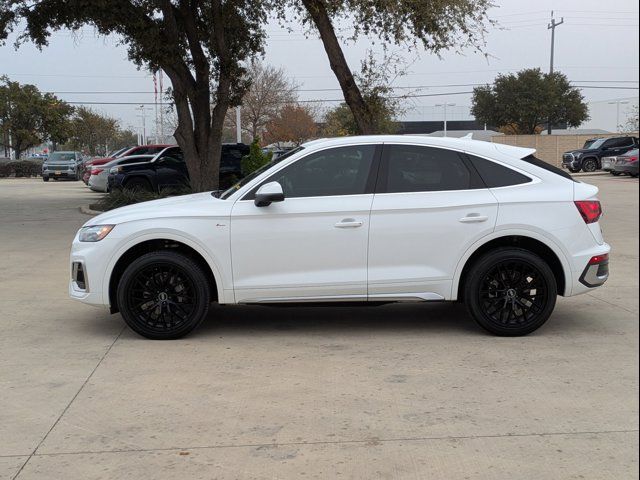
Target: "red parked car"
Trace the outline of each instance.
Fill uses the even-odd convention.
[[[83,182],[87,185],[91,174],[92,167],[96,166],[103,165],[117,158],[134,155],[138,155],[155,154],[172,145],[164,144],[153,144],[151,145],[143,145],[131,147],[126,147],[111,153],[107,157],[94,159],[86,163],[82,178]]]

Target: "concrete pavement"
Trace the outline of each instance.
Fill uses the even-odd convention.
[[[625,479],[638,477],[638,180],[600,176],[583,180],[600,186],[606,214],[603,221],[606,239],[613,245],[612,277],[605,287],[585,296],[560,300],[555,314],[541,330],[526,338],[495,338],[481,332],[458,305],[395,305],[365,308],[323,308],[215,307],[207,321],[195,334],[181,341],[155,342],[142,339],[124,327],[120,317],[67,299],[68,251],[73,234],[88,217],[77,210],[97,197],[80,183],[0,179],[0,278],[2,334],[0,338],[0,478],[30,479],[69,478],[125,478],[326,478],[533,479],[550,478]]]

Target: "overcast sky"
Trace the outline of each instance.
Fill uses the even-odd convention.
[[[390,51],[403,55],[411,64],[407,75],[397,81],[397,86],[428,87],[413,91],[420,94],[448,93],[469,91],[472,87],[458,86],[441,86],[490,82],[498,74],[534,67],[549,69],[550,34],[546,27],[553,9],[557,18],[564,17],[565,23],[556,29],[556,69],[565,73],[575,84],[602,87],[613,85],[625,86],[631,89],[590,88],[582,90],[588,101],[607,100],[638,96],[639,24],[637,0],[571,0],[557,1],[495,0],[499,7],[491,10],[491,17],[500,23],[502,29],[492,29],[487,37],[487,50],[491,58],[469,52],[464,55],[445,53],[441,59],[424,51],[408,52],[393,46]],[[0,48],[0,73],[20,82],[36,84],[43,91],[57,92],[61,98],[73,102],[153,102],[153,84],[150,74],[138,70],[127,58],[125,47],[119,45],[116,37],[95,37],[88,27],[79,37],[63,31],[53,34],[50,46],[41,52],[28,44],[16,51],[10,44]],[[265,62],[284,68],[300,85],[302,90],[337,88],[337,83],[329,67],[321,42],[298,33],[290,34],[275,22],[266,27],[270,37],[266,50]],[[438,111],[433,106],[444,101],[457,104],[453,115],[463,116],[471,97],[465,94],[417,98],[412,100],[407,115],[412,119],[431,119]],[[94,105],[95,109],[119,118],[124,126],[139,127],[141,121],[133,105]],[[352,69],[357,70],[371,43],[365,40],[343,46]],[[340,99],[340,91],[300,91],[300,99]],[[98,91],[149,92],[145,93],[115,94],[76,93]],[[290,25],[295,31],[301,32],[300,25]]]

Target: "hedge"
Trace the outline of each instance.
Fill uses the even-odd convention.
[[[19,177],[37,177],[41,175],[42,171],[42,166],[38,163],[22,160],[20,161],[13,161],[0,164],[0,177],[8,177],[12,176]]]

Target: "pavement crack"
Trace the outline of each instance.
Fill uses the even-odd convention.
[[[126,328],[126,326],[123,326],[112,342],[108,347],[95,366],[74,395],[65,407],[61,413],[28,457],[16,473],[11,479],[14,480],[18,477],[32,458],[37,455],[38,450],[46,440],[50,434],[60,421],[69,409],[79,395],[91,379],[97,370],[121,336]]]
[[[371,444],[372,438],[347,440],[282,442],[235,444],[201,445],[193,446],[129,449],[94,450],[41,453],[35,453],[31,456],[46,457],[82,455],[109,454],[132,453],[160,452],[238,448],[269,448],[324,445],[355,445],[359,444],[366,445]],[[455,440],[491,439],[504,438],[522,438],[590,435],[600,435],[624,433],[639,433],[639,429],[624,429],[618,430],[569,431],[555,432],[540,432],[518,433],[474,435],[406,437],[384,438],[375,438],[376,444],[400,442]]]

